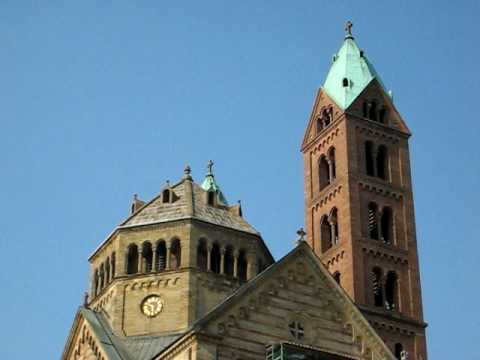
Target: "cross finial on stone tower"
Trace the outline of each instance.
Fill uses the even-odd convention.
[[[306,233],[303,228],[302,226],[297,232],[297,234],[299,237],[296,242],[298,244],[305,241],[305,237]]]
[[[191,177],[191,169],[189,165],[186,165],[185,169],[184,170],[184,179],[191,179],[189,180],[193,179]]]
[[[208,173],[208,175],[213,175],[213,170],[214,162],[211,160],[210,159],[207,165]]]

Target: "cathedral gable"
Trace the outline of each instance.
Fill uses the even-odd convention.
[[[322,134],[326,128],[333,129],[329,125],[337,120],[343,113],[343,112],[322,88],[318,93],[311,113],[302,144],[302,149],[309,145],[321,132]]]
[[[362,92],[349,107],[346,111],[349,113],[375,121],[380,122],[386,125],[402,132],[410,136],[410,130],[394,105],[391,97],[385,93],[383,88],[375,78],[371,82]],[[373,104],[375,105],[376,119],[371,119],[370,111]],[[380,115],[382,111],[384,111],[384,115]]]
[[[112,360],[122,360],[123,358],[118,352],[103,326],[92,311],[81,307],[77,314],[62,355],[62,359],[67,360],[90,360],[105,359]]]
[[[257,359],[264,358],[266,345],[279,342],[290,342],[317,348],[322,351],[343,356],[349,359],[393,359],[394,357],[367,321],[305,243],[302,243],[291,253],[240,289],[200,321],[198,330],[205,331],[211,336],[220,338],[218,351],[220,359]]]

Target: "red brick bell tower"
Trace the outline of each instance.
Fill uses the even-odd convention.
[[[363,312],[399,359],[406,356],[411,360],[426,360],[425,323],[423,319],[422,303],[410,167],[408,140],[411,135],[403,119],[396,109],[389,93],[363,51],[358,48],[351,33],[351,23],[347,23],[345,39],[332,64],[324,84],[317,94],[301,149],[304,159],[306,232],[309,244]]]

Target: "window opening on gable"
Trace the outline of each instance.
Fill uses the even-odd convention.
[[[377,121],[377,105],[375,101],[372,101],[370,105],[369,114],[369,119],[373,121]]]
[[[165,203],[170,203],[171,201],[171,191],[169,189],[165,189],[163,192],[162,197],[162,202]]]
[[[383,124],[387,123],[386,122],[386,113],[387,111],[385,107],[383,107],[379,112],[379,122]]]
[[[343,78],[342,82],[342,86],[344,87],[348,87],[349,86],[349,82],[347,78]]]
[[[214,191],[208,191],[207,194],[207,201],[208,205],[213,206],[215,205],[215,195],[216,195]]]

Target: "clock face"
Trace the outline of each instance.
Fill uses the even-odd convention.
[[[141,305],[141,310],[145,315],[149,317],[153,317],[159,314],[163,309],[164,303],[162,299],[157,295],[152,295],[147,297],[143,300],[143,301]]]

